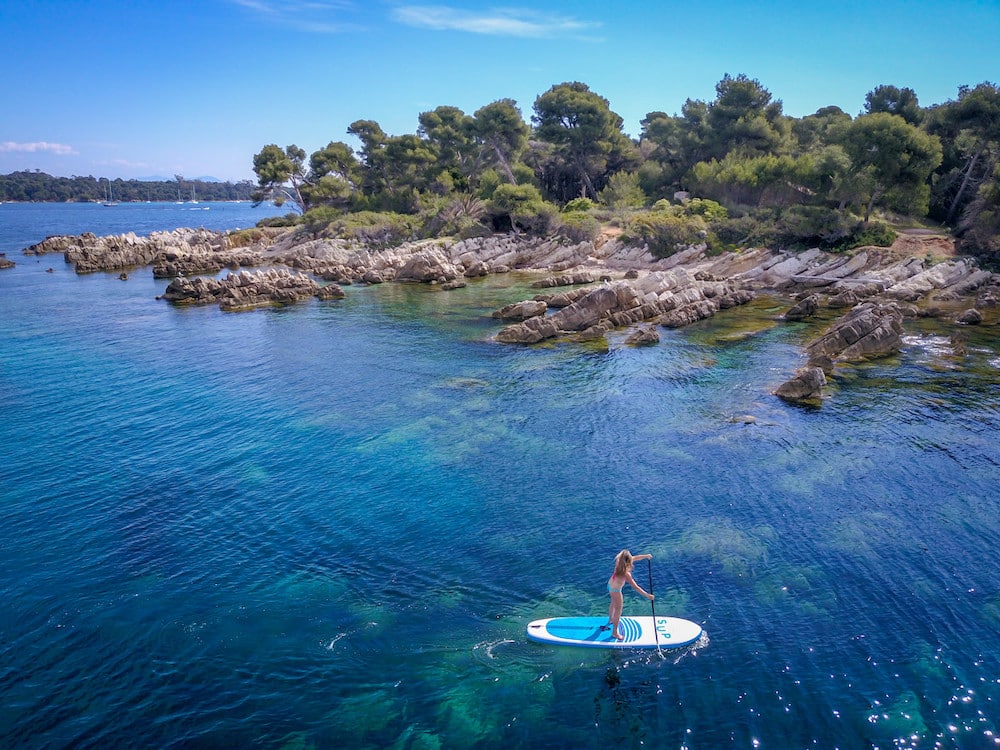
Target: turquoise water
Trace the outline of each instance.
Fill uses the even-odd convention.
[[[523,296],[530,278],[503,275],[448,293],[420,286],[347,287],[347,299],[235,314],[213,308],[175,308],[154,299],[166,286],[146,272],[78,276],[57,257],[25,258],[18,250],[54,232],[164,230],[187,220],[168,209],[0,205],[0,249],[19,265],[0,273],[0,445],[0,745],[31,747],[338,747],[995,748],[1000,727],[1000,444],[1000,356],[994,328],[969,329],[965,354],[953,352],[945,329],[911,323],[901,356],[844,371],[821,409],[791,408],[768,394],[798,366],[813,327],[775,323],[785,302],[767,298],[681,331],[663,331],[660,345],[632,350],[615,335],[607,351],[570,343],[529,349],[493,344],[491,310]],[[652,552],[656,611],[698,621],[708,636],[694,647],[662,654],[559,649],[527,641],[523,627],[535,617],[602,614],[613,555],[622,547]],[[213,208],[198,226],[250,226],[257,216],[248,205]],[[647,614],[647,602],[627,593],[626,613]]]

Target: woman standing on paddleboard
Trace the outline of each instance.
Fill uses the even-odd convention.
[[[617,640],[624,640],[624,635],[619,632],[619,624],[623,608],[623,588],[626,582],[642,595],[651,601],[655,599],[653,595],[643,590],[634,580],[631,573],[636,560],[652,559],[652,554],[643,554],[634,556],[627,550],[623,550],[616,555],[614,572],[608,582],[608,591],[610,596],[609,617],[610,623],[613,627],[613,637]]]

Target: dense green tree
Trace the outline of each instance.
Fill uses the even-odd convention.
[[[681,176],[693,165],[688,163],[684,122],[680,117],[670,116],[663,112],[651,112],[640,122],[641,130],[639,146],[643,161],[637,173],[639,184],[646,194],[655,198],[667,197],[679,188]]]
[[[599,198],[605,206],[623,215],[631,209],[638,208],[646,204],[647,197],[641,187],[638,174],[621,171],[612,175],[603,189],[599,192]]]
[[[709,106],[705,101],[687,99],[681,109],[681,152],[684,156],[684,161],[688,170],[696,163],[709,157],[708,132],[709,128],[708,119]]]
[[[110,187],[116,201],[129,202],[164,201],[175,202],[178,197],[178,183],[173,180],[147,180],[97,178],[90,176],[55,177],[37,170],[32,170],[0,175],[0,201],[50,202],[92,202],[105,200]],[[230,201],[250,199],[256,187],[253,182],[247,180],[236,182],[215,182],[199,180],[185,180],[185,186],[196,190],[198,199],[202,201]]]
[[[523,230],[533,234],[546,235],[557,225],[558,219],[555,207],[545,202],[536,186],[525,184],[519,185],[501,184],[494,190],[490,203],[490,209],[494,220],[506,218],[513,230]]]
[[[958,227],[961,248],[975,255],[992,268],[1000,270],[1000,164],[998,164],[988,179],[983,182],[969,208],[963,215]]]
[[[460,184],[462,188],[467,187],[472,165],[474,120],[460,109],[452,106],[439,106],[433,110],[421,113],[418,117],[419,125],[418,134],[425,138],[433,145],[436,152],[436,163],[435,168],[438,172],[447,171],[451,176],[453,184]]]
[[[348,134],[354,135],[361,141],[362,147],[360,153],[363,192],[368,196],[373,196],[387,190],[385,146],[388,137],[378,123],[372,120],[356,120],[347,129]]]
[[[553,144],[558,154],[574,171],[579,181],[579,196],[596,199],[599,190],[608,176],[635,157],[635,149],[622,130],[623,119],[611,110],[608,100],[592,91],[584,83],[572,82],[555,85],[536,99],[534,106],[535,133],[538,139]]]
[[[1000,89],[996,84],[984,82],[971,89],[966,86],[960,87],[958,99],[941,107],[937,121],[942,138],[948,138],[954,165],[951,173],[943,176],[942,187],[951,187],[951,194],[945,221],[950,224],[954,222],[960,211],[975,195],[980,185],[991,179],[1000,157]]]
[[[404,193],[413,193],[427,189],[432,177],[432,169],[437,163],[435,150],[428,141],[412,134],[388,137],[384,147],[386,183],[388,192],[393,195]]]
[[[846,129],[842,146],[851,160],[853,169],[859,177],[857,199],[865,202],[864,221],[868,221],[873,207],[888,197],[895,206],[926,213],[929,194],[929,177],[942,160],[942,147],[938,137],[927,134],[897,115],[880,112],[859,117]]]
[[[853,197],[859,193],[861,189],[857,183],[851,160],[842,146],[833,143],[812,154],[815,183],[819,196],[837,205],[839,210],[844,210]]]
[[[730,151],[737,150],[748,155],[774,153],[780,152],[788,132],[780,101],[772,101],[772,94],[756,80],[741,74],[733,78],[727,74],[716,86],[717,99],[708,106],[706,120],[708,131],[706,138],[711,156],[720,158]]]
[[[302,214],[310,208],[300,189],[305,183],[305,151],[293,144],[283,150],[275,144],[269,144],[253,157],[253,169],[258,178],[258,187],[253,196],[255,203],[259,204],[266,200],[273,200],[276,205],[280,206],[290,200]]]
[[[837,107],[824,107],[804,118],[785,116],[781,103],[755,78],[725,75],[717,85],[714,101],[686,100],[678,115],[652,110],[642,121],[637,143],[625,136],[622,120],[606,100],[579,82],[557,84],[535,99],[531,129],[512,99],[499,99],[468,115],[455,106],[442,106],[420,113],[416,135],[388,136],[374,120],[357,120],[347,129],[361,144],[356,156],[345,143],[332,142],[306,159],[301,148],[269,146],[254,158],[259,197],[271,196],[324,210],[310,215],[316,227],[329,217],[369,209],[379,227],[387,222],[385,211],[421,213],[424,231],[488,232],[487,212],[495,225],[538,231],[554,224],[547,199],[563,204],[580,196],[597,199],[623,214],[641,201],[672,198],[679,189],[741,208],[732,219],[712,220],[710,229],[728,246],[748,237],[764,243],[768,237],[793,244],[797,236],[833,247],[839,234],[861,232],[845,209],[860,205],[867,221],[876,205],[913,213],[925,213],[932,185],[934,216],[962,229],[970,241],[984,247],[995,224],[996,165],[1000,159],[1000,92],[993,83],[960,88],[958,100],[922,110],[912,89],[880,85],[867,94],[864,113],[855,119]],[[581,236],[590,232],[596,212],[572,211]],[[648,221],[688,227],[690,217],[671,214]],[[66,186],[47,182],[37,189],[58,199]],[[98,196],[104,184],[92,179],[88,188]]]
[[[496,166],[501,170],[511,184],[518,184],[512,166],[522,154],[527,146],[530,129],[513,99],[499,99],[475,111],[472,129],[474,139],[479,146],[479,164],[487,167]]]
[[[737,151],[731,151],[723,159],[700,162],[693,167],[689,176],[692,189],[700,195],[727,204],[759,207],[766,206],[784,206],[803,201],[816,177],[814,161],[809,155],[796,158],[786,155],[780,156],[772,154],[749,156]]]
[[[325,147],[315,152],[310,157],[310,174],[316,179],[328,176],[335,176],[354,186],[359,178],[359,165],[352,148],[347,144],[339,141],[330,143]]]
[[[360,188],[361,180],[360,166],[350,146],[342,142],[330,142],[327,146],[313,153],[310,157],[309,186],[302,189],[303,194],[311,205],[329,205],[344,209],[348,207],[355,192]]]
[[[919,105],[917,97],[912,88],[900,88],[890,85],[881,85],[867,93],[865,101],[865,113],[872,114],[881,112],[898,115],[912,125],[919,125],[923,118],[923,113]]]
[[[669,116],[662,112],[651,112],[641,121],[640,152],[646,157],[637,172],[643,191],[653,199],[671,197],[675,191],[686,188],[686,176],[694,165],[709,158],[710,129],[708,123],[708,104],[700,100],[686,99],[679,116]]]
[[[821,149],[827,145],[839,141],[839,134],[853,119],[838,106],[828,106],[818,110],[813,114],[793,121],[791,125],[792,132],[798,142],[798,152],[805,152],[815,149]]]

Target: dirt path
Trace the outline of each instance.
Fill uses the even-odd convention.
[[[890,249],[893,253],[897,253],[902,257],[924,257],[929,255],[936,259],[952,258],[956,256],[955,243],[953,238],[948,235],[937,230],[929,229],[905,229],[899,231],[898,237]]]

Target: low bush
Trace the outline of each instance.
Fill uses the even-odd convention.
[[[265,239],[267,233],[263,232],[261,227],[251,229],[235,230],[227,233],[227,243],[230,248],[242,248],[250,246]]]
[[[394,213],[363,211],[344,215],[329,224],[329,232],[334,236],[344,239],[353,240],[372,247],[391,247],[419,237],[420,221],[416,216]]]
[[[575,243],[593,241],[600,235],[601,224],[595,217],[583,211],[563,212],[560,216],[562,227],[560,233]]]
[[[708,242],[708,226],[702,217],[677,215],[673,211],[663,210],[653,210],[633,214],[628,220],[622,235],[622,241],[633,244],[646,244],[653,255],[659,258],[665,258],[687,247]]]
[[[543,200],[539,191],[535,186],[528,184],[517,185],[501,184],[493,191],[489,206],[489,211],[494,223],[500,225],[509,223],[511,227],[539,236],[545,236],[553,233],[559,227],[558,210],[554,205]]]
[[[297,226],[300,222],[301,216],[296,213],[288,213],[281,217],[270,217],[259,220],[256,224],[257,227],[290,227]]]
[[[757,216],[749,214],[741,216],[731,217],[711,222],[710,229],[714,238],[714,248],[732,251],[752,247],[768,247],[774,245],[775,231],[773,223],[770,219],[762,219]]]
[[[841,251],[845,251],[860,247],[867,246],[890,247],[895,241],[899,234],[887,224],[880,222],[859,222],[849,234],[836,248]]]
[[[309,231],[315,235],[320,236],[326,232],[332,223],[344,216],[344,211],[328,206],[318,206],[307,211],[301,218],[302,225]]]
[[[679,207],[685,215],[696,215],[704,217],[707,222],[722,220],[728,218],[728,212],[726,208],[716,201],[700,198],[694,198],[682,203]]]
[[[780,211],[774,219],[774,243],[779,247],[786,249],[805,249],[815,247],[830,249],[838,247],[852,234],[854,220],[841,211],[821,206],[795,205]]]
[[[596,204],[590,199],[585,197],[572,199],[562,208],[561,212],[565,214],[580,212],[588,212],[593,210]]]

